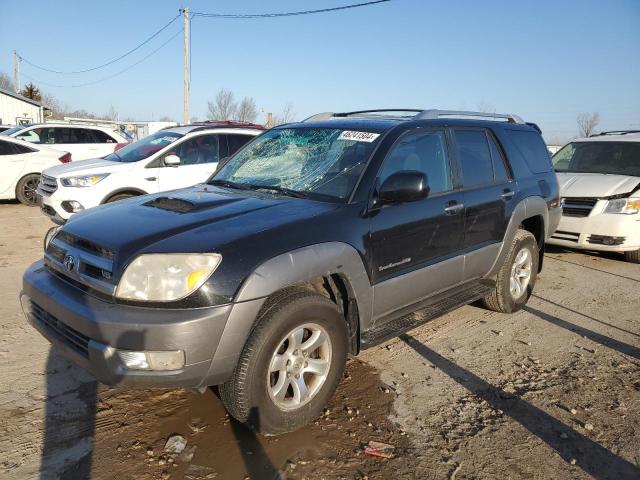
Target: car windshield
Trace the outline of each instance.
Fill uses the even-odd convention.
[[[11,135],[20,131],[26,128],[24,125],[19,125],[0,132],[0,135],[11,136]]]
[[[379,140],[380,134],[371,132],[324,128],[285,128],[268,131],[242,149],[211,178],[209,183],[228,187],[262,189],[286,195],[321,198],[345,199],[350,195],[367,163],[372,151]]]
[[[145,159],[164,148],[183,136],[182,134],[173,132],[159,131],[140,140],[133,143],[129,144],[113,153],[110,154],[105,157],[106,160],[122,162],[136,162]]]
[[[624,141],[592,141],[590,142],[574,142],[567,144],[551,158],[556,172],[614,174],[640,177],[640,142]]]

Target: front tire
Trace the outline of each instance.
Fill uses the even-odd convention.
[[[483,299],[484,307],[494,311],[504,313],[512,313],[521,309],[527,302],[531,295],[537,276],[539,261],[539,248],[535,237],[531,232],[519,229],[516,233],[505,262],[497,274],[496,286],[492,293]]]
[[[346,363],[348,339],[346,322],[332,301],[314,292],[298,289],[284,292],[265,306],[243,350],[237,366],[230,379],[219,387],[220,396],[230,415],[258,432],[265,434],[278,434],[293,431],[307,424],[319,416],[323,408],[333,395],[342,377]]]
[[[18,181],[16,188],[16,199],[21,203],[28,206],[37,206],[37,197],[36,190],[40,180],[40,174],[27,174]]]
[[[624,252],[625,260],[628,262],[633,263],[640,264],[640,249],[637,250]]]

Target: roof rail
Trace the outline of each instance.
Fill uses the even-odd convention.
[[[640,133],[640,130],[616,130],[614,131],[606,131],[595,134],[592,134],[588,137],[593,137],[609,135],[623,135],[636,133]]]
[[[505,119],[510,123],[524,124],[525,123],[520,116],[509,114],[504,114],[485,112],[463,111],[445,110],[431,109],[429,110],[425,110],[416,115],[414,119],[436,119],[444,116],[467,117],[473,117],[497,119]]]
[[[443,110],[431,109],[426,110],[416,109],[384,109],[364,110],[340,113],[330,112],[325,112],[317,114],[307,118],[302,122],[328,120],[332,118],[342,118],[354,116],[361,116],[381,114],[395,118],[403,118],[415,120],[430,119],[437,119],[445,116],[466,117],[474,117],[499,120],[497,119],[505,120],[510,123],[524,124],[525,123],[520,116],[509,114],[503,114],[483,112]],[[391,113],[409,113],[409,115],[388,115]]]

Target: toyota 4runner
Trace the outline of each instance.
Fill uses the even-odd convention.
[[[317,115],[303,122],[279,126],[260,135],[227,160],[207,182],[189,188],[134,198],[81,212],[46,235],[44,258],[26,270],[20,299],[27,320],[70,359],[89,370],[100,381],[111,385],[204,388],[215,384],[230,415],[269,435],[294,430],[315,418],[333,394],[343,374],[346,358],[454,309],[479,299],[491,310],[508,313],[520,309],[529,298],[542,265],[544,243],[557,226],[561,212],[558,183],[538,127],[512,115],[426,110],[381,110]]]

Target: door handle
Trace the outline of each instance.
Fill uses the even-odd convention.
[[[445,207],[444,211],[446,215],[450,215],[451,216],[456,215],[464,209],[464,205],[462,204],[455,203]]]
[[[503,193],[501,194],[501,198],[505,200],[510,200],[515,194],[515,192],[511,190],[505,189]]]
[[[157,177],[146,177],[145,180],[150,181],[156,181],[157,179]]]

